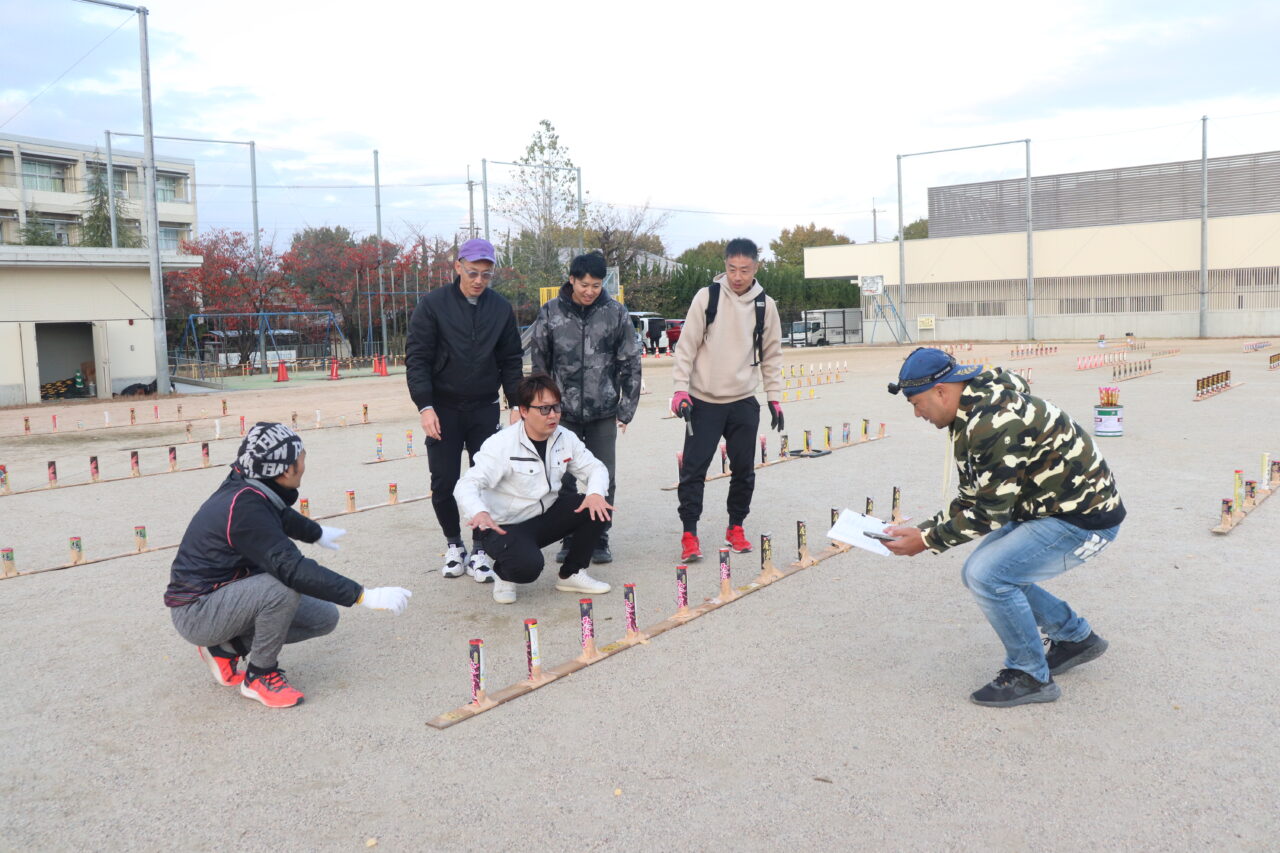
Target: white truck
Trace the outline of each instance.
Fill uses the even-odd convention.
[[[783,329],[783,344],[798,347],[862,343],[862,310],[857,308],[821,309],[802,312],[802,319],[790,323],[790,329]]]

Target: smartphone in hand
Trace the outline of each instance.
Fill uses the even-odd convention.
[[[896,541],[896,537],[881,533],[869,531],[863,531],[863,535],[876,540],[884,542]]]

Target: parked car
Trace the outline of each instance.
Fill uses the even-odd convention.
[[[673,350],[677,344],[685,321],[684,319],[668,319],[666,322],[666,333],[670,348]]]

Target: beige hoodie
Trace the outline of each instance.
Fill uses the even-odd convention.
[[[673,371],[674,391],[686,391],[697,399],[712,403],[729,403],[754,395],[763,377],[767,401],[779,401],[782,387],[781,324],[775,301],[767,295],[763,334],[763,357],[760,367],[754,367],[755,296],[763,290],[756,280],[742,296],[733,292],[723,273],[713,279],[721,284],[718,310],[713,323],[708,329],[705,316],[710,288],[699,289],[692,301],[676,347]]]

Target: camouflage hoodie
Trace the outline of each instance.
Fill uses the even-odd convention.
[[[543,305],[532,327],[529,346],[533,370],[550,373],[561,388],[564,420],[577,423],[611,417],[628,424],[635,414],[641,387],[640,353],[631,319],[624,306],[603,291],[590,306],[576,305],[572,299],[572,285],[565,283],[557,296]]]
[[[1006,523],[1055,516],[1070,521],[1088,521],[1104,514],[1117,525],[1125,513],[1110,469],[1089,435],[1055,404],[1029,394],[1029,386],[1021,377],[998,367],[972,378],[964,387],[956,418],[949,428],[959,475],[959,493],[948,508],[922,524],[925,545],[936,553],[999,529]]]

